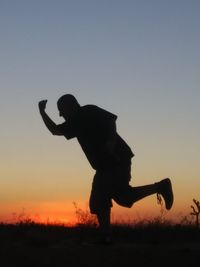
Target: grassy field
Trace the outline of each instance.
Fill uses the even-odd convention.
[[[1,257],[0,262],[0,267],[37,267],[51,267],[61,267],[63,266],[76,267],[80,266],[85,267],[118,267],[135,266],[139,267],[148,266],[163,266],[200,267],[200,231],[194,227],[190,226],[176,225],[162,225],[152,224],[135,226],[119,225],[113,226],[113,237],[114,241],[112,245],[95,245],[94,242],[98,236],[98,229],[95,227],[84,226],[68,227],[60,225],[42,225],[29,222],[24,222],[15,224],[0,224],[0,253]]]

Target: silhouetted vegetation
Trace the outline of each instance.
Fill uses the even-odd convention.
[[[199,219],[200,209],[200,205],[199,201],[198,201],[195,199],[193,199],[194,205],[191,205],[192,211],[190,214],[193,216],[195,216],[196,222],[196,227],[199,228]]]
[[[76,202],[73,202],[74,208],[75,208],[75,212],[76,222],[77,226],[87,226],[96,227],[98,224],[96,216],[90,213],[90,211],[88,209],[84,210],[79,207],[78,206]]]
[[[98,238],[98,228],[93,225],[79,225],[72,227],[61,225],[39,224],[32,221],[26,221],[14,224],[0,224],[0,232],[1,266],[6,267],[23,266],[21,267],[46,266],[71,266],[69,267],[88,266],[106,267],[109,266],[129,266],[132,259],[134,262],[134,266],[160,266],[158,263],[165,259],[161,266],[199,266],[195,265],[198,261],[200,249],[200,231],[192,225],[178,225],[162,223],[158,220],[151,221],[139,222],[135,225],[125,224],[114,224],[112,230],[114,242],[113,246],[104,246],[96,245],[94,241]]]
[[[182,223],[176,224],[166,220],[162,217],[158,217],[151,220],[145,220],[133,223],[129,222],[115,222],[112,228],[112,232],[114,243],[112,246],[102,246],[95,244],[99,234],[97,225],[94,219],[87,210],[84,211],[74,204],[77,223],[75,226],[68,226],[61,224],[40,224],[33,221],[26,216],[20,216],[20,220],[16,223],[10,224],[0,223],[0,247],[2,255],[0,262],[0,266],[5,267],[31,267],[35,266],[42,267],[68,266],[72,267],[85,266],[95,266],[99,267],[116,266],[130,266],[130,262],[134,260],[134,266],[195,266],[198,261],[200,249],[200,232],[191,221],[184,220]]]
[[[194,266],[198,266],[200,247],[200,231],[192,219],[192,215],[185,216],[178,224],[165,219],[163,213],[159,216],[151,220],[133,221],[126,222],[118,221],[114,222],[112,227],[113,245],[107,246],[97,245],[96,241],[99,235],[99,231],[95,217],[91,215],[87,209],[83,210],[74,202],[75,213],[77,221],[75,226],[67,226],[60,223],[50,224],[48,223],[44,224],[36,223],[23,213],[18,216],[19,220],[12,224],[6,223],[0,223],[0,250],[1,252],[0,267],[28,267],[65,266],[76,267],[83,266],[92,267],[125,266],[130,266],[131,260],[135,266]]]

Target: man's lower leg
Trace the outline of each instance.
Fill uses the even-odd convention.
[[[105,243],[110,241],[111,229],[110,214],[111,216],[111,210],[110,208],[108,209],[102,210],[97,213],[97,217],[99,225],[100,232],[102,239],[102,241],[105,241]]]
[[[171,182],[169,178],[168,178],[161,180],[161,181],[154,184],[146,185],[137,187],[133,187],[132,190],[133,203],[145,197],[149,196],[153,194],[159,194],[164,198],[166,209],[168,209],[168,210],[172,207],[173,203],[173,192]]]
[[[150,195],[157,193],[157,188],[156,184],[149,184],[151,185],[147,185],[135,187],[131,188],[133,189],[133,202],[135,202],[144,198]]]

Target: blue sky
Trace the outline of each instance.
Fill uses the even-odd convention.
[[[73,93],[82,104],[94,103],[118,115],[118,130],[133,149],[136,155],[134,167],[136,184],[147,183],[166,174],[174,176],[178,199],[188,201],[200,193],[195,190],[199,187],[199,141],[200,127],[199,123],[200,75],[200,56],[199,52],[200,42],[200,1],[179,0],[159,1],[154,0],[126,1],[94,1],[60,1],[30,0],[24,1],[0,0],[0,34],[1,38],[0,53],[0,103],[2,152],[1,156],[2,182],[2,191],[10,190],[15,195],[16,184],[26,184],[25,189],[17,193],[15,199],[40,198],[38,194],[30,193],[27,188],[40,183],[40,172],[44,171],[51,165],[55,172],[62,170],[64,178],[68,168],[80,168],[87,173],[89,168],[76,143],[65,144],[65,140],[55,139],[46,131],[38,114],[37,103],[40,99],[49,99],[47,110],[54,120],[60,123],[56,108],[56,101],[64,93]],[[85,192],[82,196],[83,200],[89,191],[90,179],[84,183]],[[47,178],[42,183],[52,192]],[[2,193],[2,201],[11,200]],[[77,180],[82,184],[82,178],[76,173]],[[25,180],[29,172],[33,172],[29,179]],[[74,195],[76,187],[72,182]],[[188,182],[191,186],[188,193]],[[14,170],[10,174],[7,169]],[[46,193],[42,190],[41,195]],[[51,156],[53,150],[55,155]],[[76,191],[81,195],[80,190]]]

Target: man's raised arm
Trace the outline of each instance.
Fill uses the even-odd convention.
[[[39,110],[42,118],[44,122],[44,123],[50,132],[54,135],[62,135],[62,134],[59,130],[57,126],[51,119],[47,114],[45,110],[46,108],[47,100],[43,100],[39,102],[38,107],[39,105]]]

